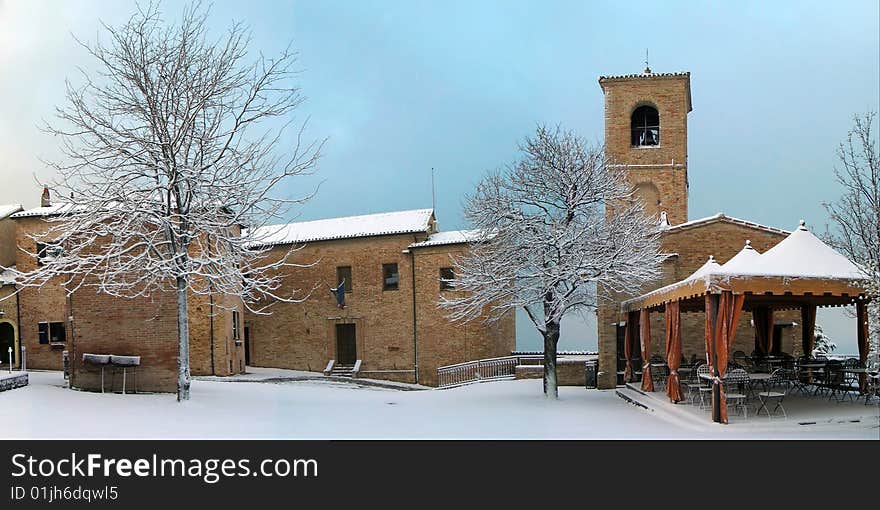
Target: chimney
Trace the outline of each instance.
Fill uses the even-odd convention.
[[[50,193],[48,187],[44,186],[44,187],[41,198],[41,207],[49,207],[51,204],[50,197]]]

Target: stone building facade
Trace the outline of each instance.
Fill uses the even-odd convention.
[[[657,74],[647,70],[643,74],[600,77],[599,82],[605,97],[605,137],[608,154],[615,164],[625,165],[628,178],[645,204],[647,213],[654,215],[664,228],[661,239],[661,250],[669,255],[663,266],[660,279],[626,295],[609,296],[598,310],[599,388],[612,388],[619,383],[623,366],[623,336],[626,318],[620,311],[620,303],[624,300],[687,278],[713,255],[719,264],[724,264],[745,246],[747,239],[758,252],[764,252],[786,237],[787,231],[719,214],[715,216],[688,221],[687,114],[692,110],[689,72]],[[682,314],[682,353],[687,358],[705,356],[704,326],[706,317],[701,312]],[[796,323],[800,313],[793,311],[775,313],[774,342],[781,351],[800,355],[800,330]],[[731,351],[750,353],[755,349],[755,332],[750,313],[743,313]],[[665,355],[664,318],[662,313],[653,313],[651,319],[651,353]]]
[[[94,287],[83,287],[69,295],[62,281],[58,279],[37,288],[21,288],[15,297],[0,303],[0,309],[6,310],[15,301],[17,312],[17,339],[27,352],[27,368],[57,370],[63,369],[63,353],[68,352],[71,387],[96,390],[100,384],[100,369],[82,362],[82,353],[141,356],[141,364],[137,369],[137,390],[142,391],[176,392],[177,368],[177,313],[176,294],[154,292],[148,297],[129,299],[117,298],[97,292]],[[189,293],[190,352],[191,371],[193,375],[230,375],[244,372],[243,307],[241,302],[222,295],[196,295]],[[15,266],[18,271],[27,272],[37,268],[40,258],[30,255],[42,252],[32,237],[46,232],[52,219],[58,217],[65,204],[52,205],[45,193],[41,207],[17,212],[8,218],[14,222],[14,237],[11,241],[16,248],[14,259],[2,264],[6,267]],[[5,285],[3,292],[15,293],[12,285]],[[233,330],[233,322],[239,325],[238,332]]]
[[[436,369],[441,366],[482,358],[509,355],[515,348],[515,319],[512,313],[491,326],[478,321],[463,324],[450,322],[437,304],[444,291],[440,276],[452,268],[452,256],[466,252],[468,236],[462,232],[438,232],[432,209],[303,222],[265,228],[272,232],[263,244],[267,248],[266,261],[278,260],[294,249],[289,262],[309,267],[283,270],[283,290],[299,289],[304,300],[296,303],[276,302],[267,309],[268,314],[247,313],[245,321],[249,365],[312,371],[323,371],[331,361],[350,370],[356,364],[358,377],[436,385]],[[340,308],[332,289],[345,280],[344,306]]]

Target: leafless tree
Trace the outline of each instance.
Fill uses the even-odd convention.
[[[877,352],[880,345],[880,155],[877,151],[877,140],[871,129],[877,115],[873,111],[854,116],[854,124],[844,142],[840,143],[837,151],[838,163],[834,170],[836,180],[843,188],[843,194],[837,201],[823,204],[831,217],[832,227],[826,237],[830,243],[863,269],[869,281],[869,293],[872,299],[869,305],[872,351]]]
[[[297,266],[289,262],[290,255],[268,261],[255,232],[272,233],[263,227],[311,194],[289,199],[282,196],[278,185],[314,169],[323,141],[304,141],[305,122],[295,122],[293,113],[303,100],[300,90],[291,83],[296,73],[296,54],[288,49],[273,59],[248,56],[249,32],[237,22],[215,41],[207,32],[208,9],[197,3],[186,7],[178,23],[165,22],[156,4],[143,7],[120,27],[104,26],[109,41],[92,43],[78,41],[97,61],[99,72],[82,72],[82,85],[66,84],[67,105],[57,108],[57,123],[45,127],[62,141],[65,158],[52,164],[59,176],[50,187],[68,203],[54,205],[57,215],[35,239],[52,247],[52,257],[43,256],[43,265],[32,271],[15,275],[20,289],[61,281],[70,294],[86,286],[125,299],[159,292],[176,292],[178,307],[178,401],[190,398],[188,293],[237,295],[255,312],[265,312],[261,302],[302,300],[302,292],[283,290],[278,275],[284,267]]]
[[[633,188],[624,180],[624,168],[609,163],[603,147],[591,146],[571,132],[539,126],[534,136],[519,144],[523,156],[504,170],[488,175],[468,199],[465,216],[482,235],[472,245],[469,254],[456,261],[453,288],[460,291],[457,297],[442,299],[441,306],[446,307],[452,319],[495,321],[521,307],[544,338],[544,392],[548,397],[557,398],[556,359],[561,319],[569,313],[596,309],[600,295],[638,290],[643,283],[659,276],[662,257],[659,251],[659,230],[655,221],[646,217],[642,203],[633,196]]]

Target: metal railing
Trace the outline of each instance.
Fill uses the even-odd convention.
[[[485,381],[514,378],[516,366],[536,361],[543,360],[542,356],[508,356],[496,358],[478,360],[440,367],[437,370],[439,389]]]

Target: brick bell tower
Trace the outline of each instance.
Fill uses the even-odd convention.
[[[659,217],[665,211],[671,226],[688,221],[687,202],[688,187],[687,166],[687,116],[691,109],[690,73],[654,73],[647,67],[642,74],[615,76],[600,76],[599,83],[605,96],[605,138],[606,150],[613,163],[627,165],[627,177],[636,189],[636,193],[644,201],[647,213]]]

